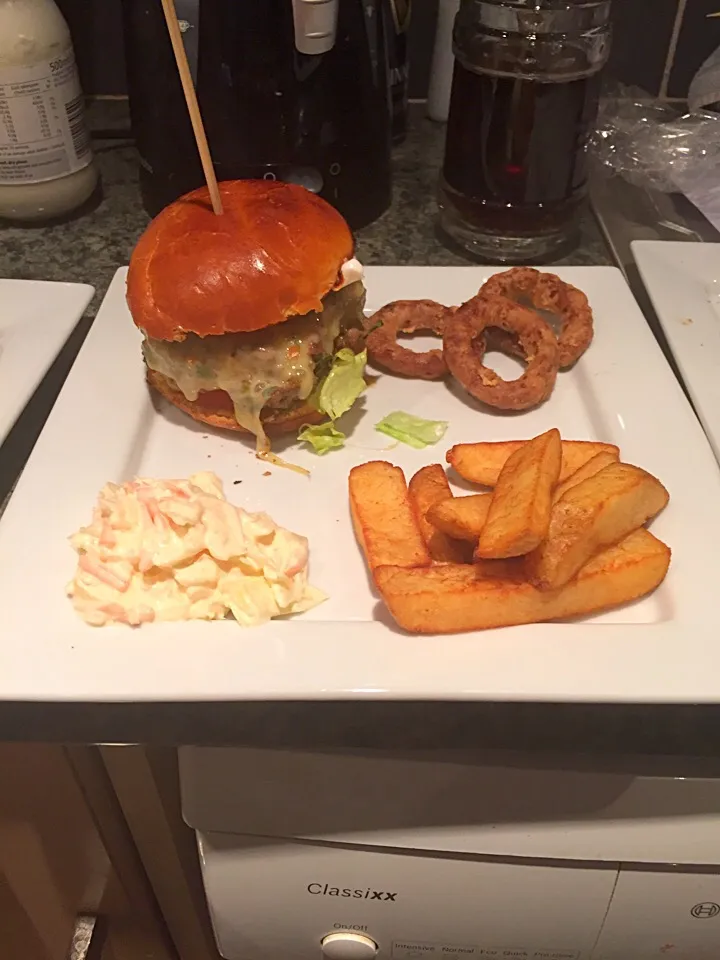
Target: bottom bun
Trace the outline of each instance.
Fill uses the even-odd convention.
[[[223,411],[214,411],[187,399],[172,380],[155,371],[147,369],[147,380],[150,386],[165,399],[197,421],[204,423],[215,428],[231,430],[248,435],[253,435],[238,423],[234,417]],[[304,424],[317,424],[327,418],[307,402],[284,410],[269,410],[261,415],[264,428],[269,435],[275,435],[298,432]]]

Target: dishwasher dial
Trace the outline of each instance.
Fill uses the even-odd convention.
[[[339,931],[325,936],[321,941],[322,955],[329,960],[373,960],[378,951],[378,946],[370,937],[349,931]]]

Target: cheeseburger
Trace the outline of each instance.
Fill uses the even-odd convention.
[[[297,185],[273,181],[243,180],[220,183],[224,214],[214,215],[206,188],[197,190],[172,203],[153,220],[133,251],[127,281],[127,300],[134,322],[144,334],[143,351],[150,387],[190,416],[209,425],[254,434],[260,453],[269,451],[268,434],[290,432],[327,418],[317,404],[318,389],[333,368],[333,359],[341,349],[358,354],[364,349],[362,268],[353,255],[353,237],[343,217],[321,198]]]

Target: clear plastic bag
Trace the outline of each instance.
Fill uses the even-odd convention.
[[[695,182],[711,176],[714,180],[720,167],[720,115],[703,109],[679,116],[672,106],[650,99],[641,91],[625,88],[611,93],[601,101],[596,132],[591,141],[591,152],[597,162],[606,170],[641,188],[669,193],[684,189],[690,171]],[[712,98],[707,103],[717,102],[706,77],[704,87]],[[720,51],[716,62],[715,71],[720,89]]]

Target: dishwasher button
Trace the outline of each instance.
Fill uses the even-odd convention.
[[[323,956],[331,960],[372,960],[378,952],[378,946],[370,937],[348,931],[333,933],[325,936],[321,942]]]

